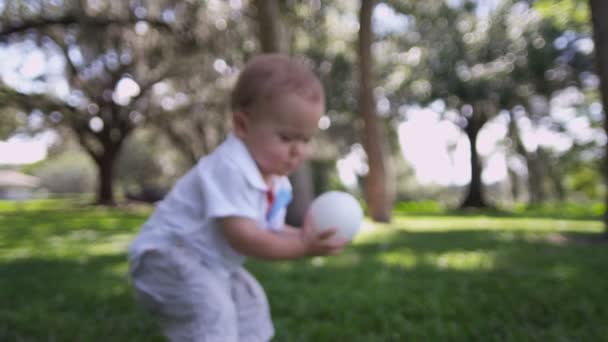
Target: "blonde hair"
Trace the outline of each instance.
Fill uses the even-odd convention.
[[[231,95],[231,106],[233,111],[245,110],[261,101],[265,101],[274,96],[279,96],[291,93],[294,93],[312,102],[324,101],[324,91],[321,83],[317,76],[303,63],[282,54],[261,54],[251,59],[246,65],[244,69],[239,76],[235,86]]]

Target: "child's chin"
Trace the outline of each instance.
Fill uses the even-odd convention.
[[[287,170],[283,170],[279,172],[277,172],[277,175],[282,176],[288,176],[292,174],[295,170],[296,169],[289,169]]]
[[[288,175],[294,172],[298,169],[299,165],[295,166],[289,167],[285,173],[287,174],[285,175]]]

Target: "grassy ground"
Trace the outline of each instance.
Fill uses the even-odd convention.
[[[250,260],[248,267],[266,288],[271,304],[277,332],[276,341],[608,341],[608,245],[591,239],[603,229],[598,220],[479,216],[399,216],[390,225],[367,229],[346,252],[337,257],[308,259],[303,261],[268,263]],[[65,201],[16,204],[12,202],[0,202],[0,341],[163,341],[157,327],[134,303],[125,275],[126,269],[125,247],[149,212],[148,208],[96,209]]]

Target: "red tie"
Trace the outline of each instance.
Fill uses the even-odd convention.
[[[274,200],[274,193],[272,190],[268,190],[266,193],[268,207],[267,205],[267,214],[266,212],[267,216],[272,207]]]

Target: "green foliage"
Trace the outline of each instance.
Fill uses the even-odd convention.
[[[169,177],[163,178],[163,168],[155,145],[151,138],[136,134],[134,134],[126,142],[117,161],[117,179],[124,189],[136,193],[148,188],[165,188],[169,186],[163,182],[170,181]]]
[[[512,211],[515,215],[522,215],[533,217],[554,217],[576,219],[592,218],[597,219],[601,218],[605,211],[605,204],[598,202],[589,204],[591,203],[567,202],[569,203],[549,203],[534,205],[528,205],[524,203],[517,204]]]
[[[64,210],[68,211],[76,207],[81,207],[86,203],[90,203],[90,199],[84,197],[73,197],[61,199],[55,198],[42,199],[28,200],[27,202],[6,200],[0,200],[0,215],[5,214],[13,213],[17,211],[25,213],[28,212],[53,211],[59,211]]]
[[[77,149],[69,149],[52,158],[35,165],[36,166],[30,169],[33,174],[41,179],[41,186],[53,194],[64,194],[69,193],[73,194],[80,193],[90,193],[94,191],[96,178],[96,169],[94,163],[91,161],[89,156]]]
[[[0,90],[0,106],[21,104],[23,110],[41,109],[46,115],[57,109],[62,115],[47,116],[46,124],[70,128],[91,151],[113,151],[123,147],[113,144],[145,127],[155,126],[191,164],[216,146],[226,134],[225,101],[231,80],[247,58],[259,50],[256,33],[258,27],[252,2],[244,2],[242,7],[231,3],[186,2],[176,6],[168,2],[155,5],[142,3],[135,7],[126,2],[114,6],[110,0],[94,2],[62,1],[46,8],[43,1],[34,1],[23,11],[21,2],[7,2],[3,10],[4,22],[0,34],[14,27],[25,26],[7,40],[8,45],[38,41],[45,44],[32,44],[32,49],[54,59],[64,50],[66,60],[69,51],[80,51],[80,61],[64,70],[71,89],[77,95],[70,100],[83,103],[59,108],[42,94],[26,96],[6,87]],[[443,0],[409,1],[383,1],[406,20],[398,29],[376,32],[374,46],[375,94],[378,100],[389,100],[387,138],[396,152],[397,136],[393,124],[404,116],[402,109],[443,99],[447,109],[461,110],[463,104],[481,103],[489,118],[503,108],[529,104],[533,96],[549,97],[555,90],[568,86],[580,86],[581,80],[593,71],[592,54],[584,56],[577,47],[578,39],[587,37],[590,29],[587,2],[583,0],[543,0],[527,2],[545,17],[540,20],[528,10],[510,16],[511,9],[528,6],[519,1],[447,1]],[[360,141],[362,124],[358,109],[357,47],[357,2],[280,2],[292,54],[308,58],[327,90],[327,114],[332,124],[315,138],[321,148],[315,151],[315,158],[335,158],[346,153],[353,143]],[[166,150],[153,152],[150,144],[124,153],[117,173],[124,188],[135,190],[173,181],[165,172],[170,163],[164,162],[161,177],[157,156],[166,156]],[[141,92],[136,101],[118,106],[103,93],[103,89],[117,89],[117,82],[126,76],[139,85]],[[418,190],[405,169],[396,188],[398,199],[439,198]],[[594,197],[601,196],[588,174],[577,175],[572,183],[575,190]],[[8,106],[0,114],[0,139],[13,129],[12,110]],[[81,13],[80,18],[67,26],[48,23],[72,13]],[[45,73],[30,81],[48,85],[44,89],[54,89],[51,75]],[[102,120],[107,130],[96,132],[89,130],[91,119]],[[335,177],[331,176],[315,190],[340,187]],[[488,22],[475,15],[477,7],[492,8]],[[155,11],[174,15],[173,21],[156,21]],[[568,37],[568,47],[563,49],[554,44],[557,37]],[[472,121],[463,114],[456,122],[461,126]],[[560,169],[568,173],[564,158],[559,158]],[[138,32],[138,28],[147,27],[146,33]],[[445,188],[432,191],[447,193]]]
[[[589,198],[594,199],[599,199],[602,192],[601,190],[601,186],[603,182],[602,175],[598,169],[588,165],[585,167],[581,167],[576,170],[569,177],[568,181],[570,188],[574,191],[581,192]]]
[[[550,202],[534,205],[521,202],[516,204],[510,208],[491,208],[472,210],[463,210],[450,208],[439,201],[427,200],[420,201],[402,201],[397,203],[394,208],[394,215],[419,216],[442,216],[447,215],[470,216],[507,217],[548,218],[555,218],[577,220],[599,220],[603,215],[605,211],[605,204],[601,202],[568,202],[564,203]]]
[[[445,213],[446,209],[437,201],[426,200],[424,201],[406,201],[400,202],[395,205],[394,212],[395,214],[400,215],[414,214],[418,215],[423,214],[440,214]]]
[[[12,109],[8,108],[0,108],[0,140],[6,139],[12,135],[16,131],[19,126],[19,122],[16,114]],[[2,95],[0,89],[0,98]]]
[[[608,336],[606,308],[608,281],[603,271],[608,267],[608,249],[601,243],[586,243],[603,230],[600,221],[575,221],[547,219],[440,216],[418,217],[398,215],[392,225],[377,225],[365,230],[341,256],[269,263],[251,260],[247,266],[266,289],[271,305],[277,333],[275,341],[531,341],[566,340],[599,341]],[[120,209],[86,207],[77,201],[38,201],[25,203],[16,210],[13,202],[0,202],[0,318],[0,341],[163,341],[157,326],[136,304],[125,276],[127,268],[125,251],[127,245],[150,212],[149,207]]]
[[[583,29],[588,31],[590,28],[590,15],[587,1],[583,0],[539,0],[534,2],[534,8],[538,10],[544,17],[548,18],[555,23],[556,26],[564,30],[567,29]]]

